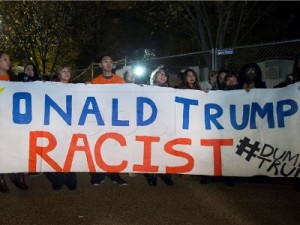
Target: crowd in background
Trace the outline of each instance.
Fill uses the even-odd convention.
[[[194,69],[188,68],[178,73],[178,83],[172,88],[185,89],[193,89],[207,92],[215,90],[222,90],[227,91],[232,90],[243,89],[249,91],[254,88],[267,88],[266,84],[262,79],[262,72],[259,66],[255,63],[247,63],[241,67],[237,74],[229,70],[209,71],[209,82],[204,82],[199,80],[199,76]],[[114,83],[118,84],[129,83],[135,83],[135,78],[133,73],[129,70],[125,71],[121,76],[113,73],[113,64],[112,57],[108,54],[101,56],[99,64],[103,72],[88,83],[95,84],[103,84]],[[32,82],[40,80],[47,81],[53,81],[67,83],[72,83],[71,68],[67,65],[63,65],[58,68],[56,75],[51,78],[47,77],[40,78],[37,72],[36,65],[29,63],[24,66],[24,71],[18,74],[18,81],[23,82]],[[71,190],[77,189],[77,182],[76,173],[53,173],[44,173],[49,180],[54,190],[60,190],[64,184]],[[159,66],[150,74],[150,85],[165,87],[171,87],[169,80],[169,72],[167,67],[163,66]],[[95,186],[99,186],[103,183],[106,175],[115,183],[119,185],[127,185],[127,182],[117,173],[90,173],[91,180],[91,184]],[[292,73],[287,76],[285,81],[278,84],[274,88],[284,87],[300,81],[300,55],[296,55]],[[10,59],[8,53],[0,50],[0,80],[6,81],[10,81],[9,72],[11,65]],[[173,185],[174,183],[170,174],[154,174],[148,173],[144,175],[149,186],[157,186],[157,177],[161,178],[164,183],[168,185]],[[8,175],[11,181],[20,189],[25,190],[28,188],[25,177],[26,173],[13,173]],[[4,175],[0,174],[0,192],[9,192]],[[201,176],[201,183],[209,183],[213,177]],[[231,186],[235,183],[232,177],[227,177],[224,181]],[[299,179],[296,179],[294,189],[300,191]],[[29,174],[32,175],[40,175],[38,174]]]

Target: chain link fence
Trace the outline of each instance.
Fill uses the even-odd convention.
[[[224,51],[220,49],[213,49],[209,51],[202,51],[184,54],[155,58],[134,61],[122,60],[115,62],[115,71],[122,71],[123,66],[130,66],[133,68],[136,66],[142,66],[146,69],[144,77],[137,77],[137,83],[142,83],[147,84],[149,81],[151,72],[156,69],[159,65],[165,65],[169,70],[170,76],[170,80],[173,85],[177,83],[177,74],[182,70],[188,68],[193,68],[200,75],[200,80],[207,81],[208,79],[208,72],[211,70],[216,70],[227,69],[232,71],[237,74],[242,65],[252,62],[257,63],[261,68],[264,75],[263,78],[267,83],[267,87],[271,87],[285,79],[287,74],[292,72],[292,64],[295,56],[300,53],[300,39],[295,40],[285,41],[280,42],[260,44],[256,45],[241,46],[232,48],[226,48],[230,51]],[[92,78],[101,73],[101,70],[98,63],[92,63],[86,70],[75,71],[74,82],[81,82],[90,81]],[[124,74],[118,74],[122,76]]]

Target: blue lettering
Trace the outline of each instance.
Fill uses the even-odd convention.
[[[116,98],[112,99],[112,125],[115,126],[129,126],[129,121],[127,120],[119,120],[118,117],[119,110],[118,109],[118,99],[114,99]]]
[[[256,123],[256,113],[261,117],[259,118],[264,118],[267,114],[268,126],[270,128],[274,128],[275,126],[274,116],[273,111],[273,103],[267,103],[262,109],[258,103],[254,102],[253,104],[252,102],[252,106],[250,120],[250,129],[255,129],[257,128]]]
[[[243,115],[241,124],[237,124],[236,117],[237,119],[236,112],[236,105],[230,105],[230,120],[232,125],[234,129],[239,130],[245,129],[248,123],[249,119],[250,109],[250,105],[243,105]]]
[[[298,107],[297,102],[293,101],[295,100],[288,99],[286,100],[284,100],[278,101],[277,106],[277,113],[278,127],[280,128],[285,127],[284,118],[285,117],[290,116],[294,114],[298,111]],[[285,111],[284,112],[284,108],[287,106],[288,106],[291,108]]]
[[[45,95],[45,110],[44,121],[44,125],[49,125],[50,123],[50,109],[53,108],[61,117],[69,126],[71,125],[72,113],[72,97],[71,95],[67,95],[66,98],[66,112],[65,112],[57,105],[55,101],[54,101],[47,95]]]
[[[222,116],[223,112],[223,109],[217,104],[210,103],[205,105],[205,128],[209,130],[211,130],[211,123],[213,123],[217,129],[224,129],[221,125],[217,120],[218,118]],[[216,111],[215,115],[210,113],[211,109],[217,110]]]
[[[137,126],[145,126],[149,125],[154,122],[157,116],[157,112],[158,112],[157,108],[155,104],[151,99],[143,97],[138,97],[137,100]],[[143,115],[144,117],[144,104],[146,104],[150,106],[152,110],[152,112],[148,119],[144,120]]]
[[[26,92],[18,92],[20,93],[15,93],[13,96],[13,113],[12,111],[13,117],[13,122],[17,124],[27,124],[31,123],[32,119],[32,101],[31,94]],[[21,100],[23,100],[25,104],[25,112],[23,113],[20,112],[20,104]]]
[[[79,119],[78,125],[84,125],[86,120],[87,115],[89,114],[93,114],[95,117],[97,121],[97,125],[105,125],[102,117],[100,113],[99,108],[96,101],[94,97],[87,97],[85,104],[82,111],[81,115]],[[90,110],[89,107],[90,103],[92,106],[92,108]]]
[[[190,105],[193,105],[197,106],[198,104],[198,100],[190,99],[185,98],[176,96],[175,98],[175,102],[184,104],[183,105],[183,120],[182,129],[188,129],[189,127],[189,115]]]

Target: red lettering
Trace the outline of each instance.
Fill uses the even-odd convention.
[[[203,139],[201,140],[200,141],[200,145],[205,146],[213,146],[214,165],[214,175],[217,176],[222,176],[222,163],[221,150],[221,146],[232,146],[233,144],[233,139]]]
[[[119,165],[110,165],[106,163],[103,159],[101,155],[101,151],[102,145],[107,139],[113,139],[117,141],[120,145],[121,146],[126,146],[126,142],[125,138],[121,134],[115,133],[105,133],[107,134],[103,134],[97,141],[95,145],[95,157],[97,165],[105,171],[114,172],[120,172],[126,168],[128,164],[128,161],[123,160]]]
[[[31,133],[30,131],[29,150],[29,172],[36,172],[37,155],[38,155],[50,165],[54,170],[58,172],[62,172],[62,168],[50,157],[48,156],[48,152],[52,151],[56,147],[57,143],[56,138],[50,132],[42,131],[32,131]],[[38,146],[36,141],[40,138],[46,138],[49,142],[47,146]]]
[[[133,171],[144,172],[158,172],[158,166],[155,166],[151,164],[151,148],[152,142],[159,142],[160,140],[160,138],[159,137],[141,136],[136,136],[136,141],[140,141],[144,142],[144,152],[143,163],[142,165],[134,164],[133,167]]]
[[[188,172],[192,170],[194,166],[194,161],[193,157],[189,154],[188,153],[176,150],[172,147],[175,145],[191,145],[191,139],[185,138],[177,138],[166,143],[164,148],[166,152],[172,155],[186,159],[188,161],[185,165],[179,166],[167,166],[166,169],[166,173],[183,173]]]
[[[87,138],[85,134],[73,134],[70,144],[64,167],[63,170],[65,172],[70,172],[72,165],[72,164],[74,157],[75,151],[82,151],[85,153],[88,165],[89,171],[90,172],[96,172],[95,165],[94,165],[92,156],[88,142]],[[83,143],[84,143],[83,146],[81,146],[77,145],[78,141],[78,140],[82,139]]]

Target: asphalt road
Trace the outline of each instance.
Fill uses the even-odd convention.
[[[234,187],[228,186],[224,183],[218,181],[203,185],[199,183],[199,178],[195,176],[173,176],[175,186],[168,186],[158,179],[158,186],[154,187],[148,186],[145,179],[141,174],[136,177],[130,177],[126,174],[121,175],[128,181],[129,186],[119,186],[113,183],[106,177],[105,183],[98,187],[91,186],[89,182],[89,174],[81,172],[78,176],[78,190],[70,191],[66,187],[58,191],[53,191],[48,180],[42,175],[28,178],[29,189],[24,191],[20,190],[13,186],[6,176],[6,179],[10,189],[9,193],[0,193],[0,225],[7,225],[67,225],[148,225],[154,224],[165,225],[194,225],[198,224],[209,225],[295,225],[300,224],[300,192],[295,192],[289,182],[279,182],[255,183],[244,181],[236,183]]]

